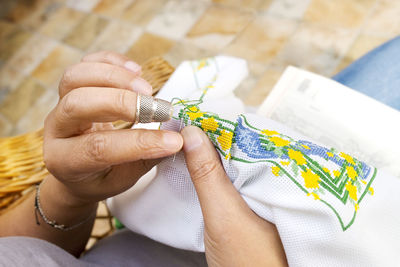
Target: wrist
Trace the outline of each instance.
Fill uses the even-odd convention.
[[[41,191],[49,191],[45,193],[51,198],[51,200],[66,208],[77,209],[83,209],[92,207],[97,206],[98,201],[89,201],[85,199],[81,198],[75,194],[65,185],[52,175],[48,175],[42,182],[41,187],[46,187]]]
[[[49,176],[45,178],[40,186],[40,204],[44,214],[51,220],[64,225],[68,226],[77,224],[83,221],[94,221],[87,218],[93,218],[94,220],[98,202],[86,202],[75,196],[60,182],[52,176]]]

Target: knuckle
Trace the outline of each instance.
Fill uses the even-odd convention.
[[[81,62],[86,62],[90,60],[90,58],[95,54],[92,53],[90,54],[88,54],[82,57]]]
[[[134,116],[135,111],[132,108],[132,102],[130,92],[126,90],[118,90],[118,92],[115,98],[114,105],[113,109],[119,114],[124,116],[124,119],[132,120]]]
[[[115,53],[111,51],[106,50],[104,51],[99,52],[101,53],[101,57],[103,61],[111,61],[116,57],[116,53]]]
[[[75,93],[74,92],[70,92],[61,100],[60,104],[60,108],[59,110],[63,116],[65,116],[70,117],[74,112],[77,108],[79,104],[79,99]]]
[[[113,84],[117,82],[118,82],[117,76],[118,77],[117,69],[115,67],[111,67],[107,72],[107,74],[105,76],[105,81],[109,83]]]
[[[46,145],[44,145],[43,148],[43,161],[47,169],[50,171],[50,170],[52,166],[52,159],[51,161],[52,157],[49,154],[49,152]]]
[[[67,67],[63,74],[60,84],[60,89],[64,87],[66,87],[72,83],[73,83],[74,77],[74,71],[77,65],[74,65]]]
[[[50,112],[46,117],[45,117],[43,125],[44,124],[45,133],[51,126],[51,125],[53,118],[55,110],[55,108],[53,108]]]
[[[152,131],[147,131],[145,132],[141,132],[136,136],[135,145],[135,150],[138,152],[143,153],[143,157],[145,158],[153,156],[159,154],[159,152],[163,150],[162,146],[160,144],[160,135]]]
[[[190,174],[194,183],[199,183],[206,182],[210,179],[218,172],[221,167],[218,161],[210,158],[211,159],[206,159],[200,162],[198,162],[195,166],[190,169]]]
[[[114,110],[119,113],[121,113],[125,111],[128,107],[126,102],[127,96],[127,91],[123,90],[122,91],[118,90],[118,92],[115,98],[114,105]]]
[[[86,154],[91,160],[95,161],[104,162],[105,160],[106,151],[107,147],[107,139],[105,135],[101,133],[94,133],[87,136],[85,149]]]
[[[101,52],[101,57],[103,62],[108,62],[114,64],[116,64],[121,63],[126,61],[127,59],[125,56],[120,54],[113,51],[110,51],[106,50]]]
[[[138,149],[139,150],[147,150],[152,149],[150,148],[154,146],[159,142],[155,142],[157,139],[157,137],[155,133],[148,131],[150,132],[145,132],[138,134],[137,138],[136,139],[136,146]]]
[[[57,162],[53,159],[57,159],[56,158],[53,154],[53,152],[49,147],[49,146],[46,141],[43,146],[43,162],[46,168],[49,172],[53,174],[56,173],[57,168]]]

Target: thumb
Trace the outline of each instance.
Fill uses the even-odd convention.
[[[183,149],[185,154],[186,163],[198,196],[205,222],[210,221],[220,221],[219,218],[226,221],[230,218],[234,218],[243,213],[248,214],[252,212],[231,182],[226,173],[221,163],[218,153],[209,139],[198,127],[192,126],[188,126],[183,129],[181,133],[183,137],[184,141]]]

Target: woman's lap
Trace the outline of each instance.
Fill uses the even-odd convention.
[[[353,63],[345,69],[333,77],[333,79],[353,89],[361,92],[396,109],[400,110],[400,37],[398,37],[378,47],[365,55]]]

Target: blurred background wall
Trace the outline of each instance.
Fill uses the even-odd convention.
[[[41,128],[46,115],[58,101],[57,84],[65,68],[78,62],[84,54],[100,50],[111,50],[125,54],[139,63],[154,56],[162,56],[176,67],[182,60],[206,57],[222,53],[248,59],[250,75],[235,93],[249,105],[257,105],[262,102],[287,65],[295,65],[329,77],[369,50],[400,34],[400,1],[394,0],[112,0],[0,0],[0,136],[14,135]]]

